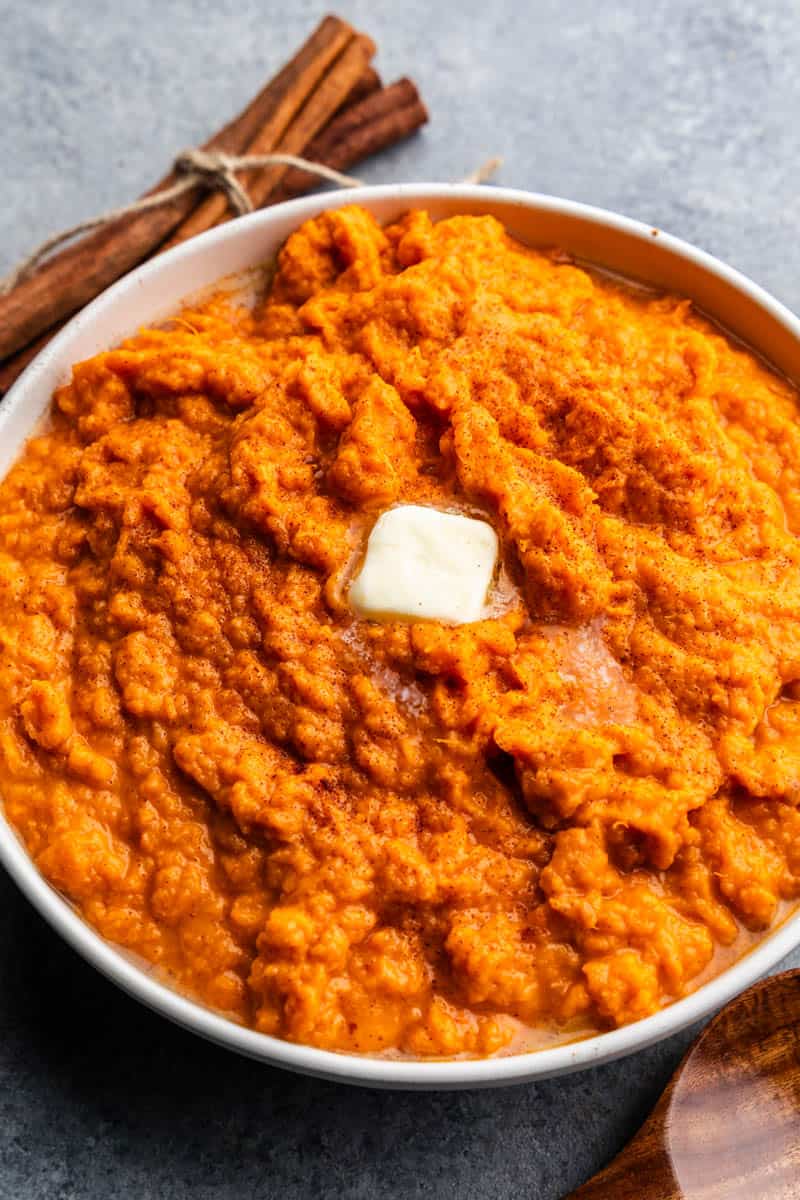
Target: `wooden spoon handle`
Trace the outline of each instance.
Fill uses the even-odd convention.
[[[628,1167],[619,1168],[612,1165],[594,1177],[564,1200],[689,1200],[677,1186],[669,1171],[670,1178],[660,1173],[654,1179],[647,1179],[637,1173],[632,1173]]]
[[[644,1126],[618,1157],[565,1200],[686,1200],[684,1193],[675,1180],[668,1155],[664,1145],[661,1112],[663,1099]]]
[[[792,970],[757,983],[730,1003],[707,1025],[679,1065],[653,1113],[636,1136],[608,1166],[566,1200],[799,1200],[800,1188],[800,970]]]

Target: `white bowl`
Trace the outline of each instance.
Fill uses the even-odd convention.
[[[224,276],[270,260],[292,229],[327,208],[359,202],[384,221],[414,207],[425,207],[436,219],[458,213],[490,213],[525,243],[561,246],[576,256],[624,275],[690,296],[697,305],[762,354],[789,377],[800,381],[800,321],[758,286],[704,252],[648,226],[605,211],[551,197],[510,190],[461,185],[408,185],[326,193],[288,203],[226,224],[147,263],[118,282],[73,319],[26,370],[0,408],[0,476],[5,473],[48,408],[53,389],[66,380],[72,363],[113,345],[144,323],[165,318],[186,298]],[[517,1056],[459,1061],[402,1061],[347,1055],[289,1043],[240,1027],[156,981],[111,944],[96,934],[40,875],[17,836],[0,814],[0,861],[30,901],[65,940],[108,978],[156,1011],[212,1041],[269,1064],[330,1079],[376,1087],[432,1089],[495,1086],[528,1081],[593,1066],[649,1046],[713,1012],[771,968],[800,943],[800,913],[793,915],[743,958],[690,995],[638,1023],[572,1043]]]

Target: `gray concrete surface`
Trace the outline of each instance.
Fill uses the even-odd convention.
[[[124,997],[62,946],[3,877],[0,886],[0,1200],[164,1200],[271,1197],[364,1200],[380,1197],[555,1200],[600,1166],[629,1136],[649,1109],[689,1040],[688,1034],[618,1064],[545,1084],[492,1092],[428,1095],[367,1092],[295,1078],[235,1058],[179,1032]],[[495,153],[507,159],[498,181],[600,204],[649,221],[715,251],[800,311],[800,4],[795,0],[651,0],[533,0],[488,0],[343,1],[338,9],[378,37],[385,77],[413,73],[431,106],[432,123],[422,137],[363,168],[370,181],[454,179]],[[200,141],[218,120],[241,105],[308,31],[324,7],[308,0],[282,5],[270,0],[41,0],[27,5],[0,0],[0,271],[49,231],[133,196],[155,178],[177,149]]]

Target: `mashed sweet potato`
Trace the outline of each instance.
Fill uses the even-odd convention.
[[[250,308],[220,296],[75,367],[71,382],[56,393],[51,428],[31,441],[0,489],[0,795],[39,869],[104,936],[142,957],[203,1002],[270,1034],[339,1050],[445,1056],[515,1051],[541,1038],[634,1021],[688,990],[800,893],[800,433],[795,391],[676,298],[651,296],[515,243],[493,218],[459,217],[435,225],[420,211],[383,230],[360,208],[344,208],[307,223],[286,242],[266,295]],[[484,620],[468,625],[363,621],[349,612],[346,590],[376,516],[401,501],[485,517],[500,535],[503,563]]]

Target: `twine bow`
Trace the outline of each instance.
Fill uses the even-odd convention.
[[[247,193],[236,177],[235,171],[278,165],[301,168],[342,187],[360,187],[364,181],[323,165],[290,154],[272,153],[261,155],[234,156],[219,152],[208,152],[201,149],[192,149],[183,152],[175,159],[174,169],[188,181],[187,187],[195,186],[200,183],[210,190],[219,190],[223,192],[230,206],[237,215],[243,215],[255,210]]]

